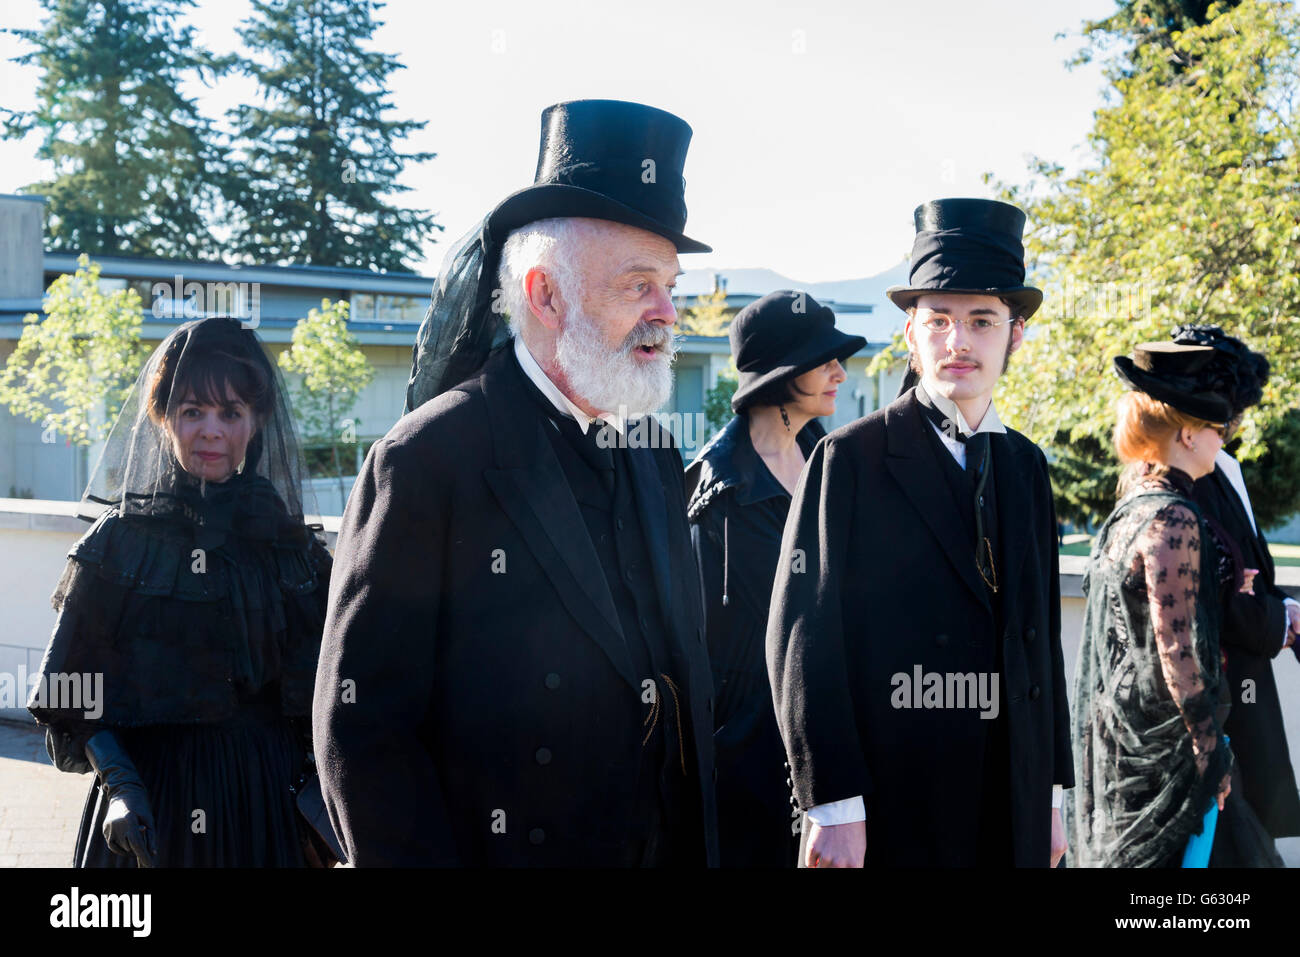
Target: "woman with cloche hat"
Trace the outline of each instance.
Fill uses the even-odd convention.
[[[1121,498],[1095,540],[1085,574],[1086,609],[1074,694],[1076,775],[1073,848],[1082,866],[1179,867],[1191,837],[1200,834],[1211,805],[1221,810],[1229,790],[1233,757],[1222,729],[1228,703],[1220,656],[1221,608],[1234,592],[1248,587],[1231,547],[1193,501],[1193,482],[1211,473],[1234,412],[1223,369],[1224,353],[1206,345],[1154,342],[1137,346],[1133,355],[1115,358],[1116,371],[1130,390],[1120,398],[1114,437],[1116,452],[1127,467],[1120,484]]]
[[[776,722],[766,668],[764,639],[772,588],[786,516],[805,460],[825,431],[817,419],[834,415],[838,387],[847,379],[842,363],[865,345],[865,339],[835,329],[833,311],[803,292],[787,290],[770,293],[741,310],[729,328],[732,351],[741,380],[731,402],[735,417],[711,440],[687,470],[688,518],[705,594],[707,639],[715,686],[715,739],[721,864],[725,867],[795,867],[798,844],[798,814],[792,814],[784,747]]]

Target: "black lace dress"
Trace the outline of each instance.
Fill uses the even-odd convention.
[[[1178,867],[1190,835],[1202,831],[1202,820],[1233,761],[1221,729],[1229,704],[1222,674],[1218,634],[1221,603],[1238,581],[1229,550],[1202,518],[1191,498],[1191,478],[1172,468],[1165,475],[1143,475],[1119,503],[1095,539],[1084,580],[1086,607],[1074,694],[1076,782],[1070,825],[1072,862],[1075,866]]]
[[[73,773],[90,771],[84,742],[96,732],[112,728],[141,775],[155,820],[160,866],[302,866],[300,826],[290,787],[298,782],[309,745],[311,699],[327,600],[330,556],[309,528],[289,516],[269,480],[238,474],[223,483],[183,488],[183,508],[170,518],[122,517],[117,507],[107,510],[74,546],[52,602],[60,614],[42,665],[42,675],[79,674],[102,676],[98,715],[34,700],[28,707],[47,728],[47,747],[56,766]],[[135,858],[111,853],[101,833],[107,804],[97,779],[91,784],[72,863],[86,867],[135,867]]]

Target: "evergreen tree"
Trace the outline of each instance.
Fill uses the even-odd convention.
[[[194,102],[177,92],[182,81],[194,75],[209,82],[226,69],[228,63],[196,45],[193,28],[177,22],[194,0],[43,0],[47,14],[38,30],[9,30],[34,47],[14,61],[41,69],[36,108],[28,113],[5,110],[5,136],[16,138],[36,129],[43,137],[37,156],[54,163],[53,179],[26,186],[23,191],[47,196],[46,236],[52,249],[98,255],[130,254],[166,257],[216,256],[218,247],[209,227],[217,199],[222,160],[210,122],[201,116]]]
[[[391,107],[386,78],[402,65],[392,56],[366,48],[379,23],[373,16],[383,4],[345,0],[253,0],[254,13],[239,31],[251,58],[240,60],[240,69],[259,81],[263,102],[229,111],[247,167],[229,197],[238,208],[233,243],[240,253],[258,262],[279,262],[409,271],[411,262],[423,259],[421,244],[430,229],[441,229],[430,214],[393,205],[383,198],[410,189],[396,182],[406,163],[428,161],[434,153],[399,151],[395,144],[427,123],[384,119]]]

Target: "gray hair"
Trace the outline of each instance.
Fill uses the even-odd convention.
[[[582,239],[591,231],[590,225],[567,217],[535,221],[511,232],[503,245],[498,273],[498,284],[512,335],[520,336],[525,318],[530,312],[524,281],[529,271],[535,267],[542,268],[554,282],[567,304],[576,300],[578,286],[576,261]]]

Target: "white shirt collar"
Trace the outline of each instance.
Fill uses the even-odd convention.
[[[926,392],[933,404],[943,415],[957,424],[958,432],[967,437],[979,433],[988,432],[1005,434],[1007,430],[998,415],[992,400],[978,426],[972,429],[954,401],[938,394],[936,389],[923,382]]]
[[[514,339],[515,354],[525,374],[558,411],[575,419],[585,436],[593,419],[567,397],[546,374],[529,350],[520,336],[516,335]],[[621,434],[625,432],[625,423],[623,417],[615,413],[602,413],[598,418],[614,426]]]
[[[1240,464],[1230,455],[1221,448],[1216,455],[1215,464],[1222,469],[1241,501],[1252,526],[1252,530],[1259,534]]]

